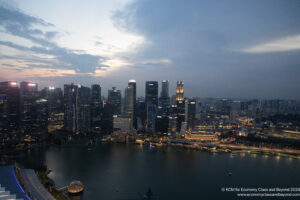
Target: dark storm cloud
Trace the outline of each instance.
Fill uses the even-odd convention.
[[[172,60],[172,70],[157,70],[154,63],[145,70],[142,76],[149,80],[155,77],[170,77],[171,81],[185,80],[186,94],[190,96],[219,96],[228,97],[232,96],[251,97],[277,97],[300,98],[298,89],[291,86],[300,84],[300,69],[300,50],[284,52],[263,52],[255,55],[243,52],[241,49],[251,46],[291,36],[300,35],[300,1],[271,0],[247,1],[234,0],[226,1],[206,1],[138,0],[128,5],[122,10],[116,11],[112,17],[117,27],[124,31],[133,32],[143,35],[149,41],[149,45],[144,46],[138,53],[130,56],[136,59],[146,59],[167,58]],[[140,76],[141,72],[132,70],[133,76]],[[162,75],[163,71],[167,72]],[[168,73],[172,73],[171,77]]]
[[[59,47],[53,40],[60,33],[56,31],[44,31],[40,28],[37,28],[37,26],[46,27],[53,27],[54,25],[43,20],[39,18],[28,15],[19,10],[15,8],[11,8],[6,6],[0,5],[0,25],[5,33],[23,38],[31,41],[35,44],[38,44],[39,46],[26,47],[15,43],[10,41],[0,41],[0,45],[6,46],[23,51],[34,52],[32,53],[49,55],[56,57],[49,66],[49,60],[47,65],[38,65],[41,67],[53,68],[62,69],[73,69],[78,72],[85,73],[90,73],[94,72],[96,68],[102,68],[101,62],[105,60],[104,57],[92,55],[75,50]],[[32,59],[33,62],[46,62],[41,59]],[[22,59],[21,57],[16,59]]]

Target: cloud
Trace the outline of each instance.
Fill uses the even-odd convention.
[[[2,68],[1,70],[0,79],[5,79],[8,77],[13,77],[13,79],[18,79],[22,80],[30,78],[40,77],[41,78],[50,77],[54,78],[58,77],[62,77],[68,75],[76,75],[76,73],[74,70],[58,69],[45,68],[35,67],[31,66],[30,68],[25,68],[21,69],[21,70],[16,67]]]
[[[274,40],[269,42],[263,43],[245,48],[241,50],[242,52],[249,53],[260,53],[279,52],[292,51],[296,50],[300,50],[300,35],[296,35],[292,36],[286,37],[280,39]]]
[[[287,53],[280,51],[270,55],[243,53],[239,51],[229,51],[229,49],[240,49],[251,44],[265,44],[265,41],[277,41],[273,38],[284,38],[288,36],[297,36],[300,32],[300,6],[299,1],[268,0],[264,1],[256,0],[244,2],[235,0],[221,1],[214,0],[206,1],[192,0],[188,2],[168,0],[136,0],[129,4],[123,9],[114,12],[113,18],[116,27],[124,31],[133,32],[143,36],[148,43],[140,48],[135,54],[123,55],[130,58],[132,64],[130,73],[131,77],[142,77],[146,80],[167,78],[174,83],[178,80],[183,80],[190,89],[185,91],[187,95],[214,96],[234,96],[255,97],[272,96],[275,88],[284,97],[288,82],[300,82],[294,78],[295,74],[300,77],[300,69],[293,67],[299,65],[299,52],[295,51]],[[139,61],[159,60],[161,58],[167,58],[173,62],[169,64],[170,68],[160,67],[162,63],[152,63],[144,67]],[[280,47],[281,50],[285,49],[298,48],[299,43],[294,37],[292,41],[285,40]],[[117,78],[127,77],[129,73],[124,69]],[[299,98],[299,94],[295,91],[289,95]],[[241,87],[238,90],[231,89],[237,86]],[[269,78],[271,70],[273,78]]]
[[[8,38],[6,42],[4,37],[1,38],[0,45],[9,47],[21,51],[22,54],[14,56],[15,59],[20,60],[28,59],[29,55],[31,55],[31,62],[39,63],[39,68],[49,68],[65,70],[73,70],[78,73],[93,73],[96,68],[100,69],[105,58],[101,56],[89,54],[81,50],[77,50],[60,47],[53,41],[60,33],[54,30],[46,31],[43,29],[48,28],[55,28],[54,25],[39,18],[28,15],[14,7],[10,7],[0,4],[0,26],[5,34],[16,36],[33,42],[33,46],[29,47],[17,43],[19,41],[12,41]],[[44,57],[52,58],[50,59],[44,59]],[[46,63],[44,65],[40,63]]]

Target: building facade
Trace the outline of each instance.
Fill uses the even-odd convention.
[[[117,90],[116,87],[112,87],[112,90],[108,90],[108,103],[112,106],[113,110],[113,114],[116,115],[122,114],[121,113],[121,90]]]
[[[101,97],[101,86],[97,84],[93,84],[91,88],[91,105],[90,103],[91,111],[91,129],[94,131],[100,131],[101,123],[102,104]]]

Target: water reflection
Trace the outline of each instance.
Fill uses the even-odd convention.
[[[142,146],[136,145],[109,144],[105,145],[101,144],[96,144],[90,152],[85,148],[76,147],[72,148],[51,148],[35,152],[28,152],[18,160],[28,168],[34,168],[34,166],[42,164],[47,164],[52,171],[49,176],[56,182],[58,187],[65,186],[73,180],[81,180],[84,184],[86,189],[80,199],[86,200],[103,199],[107,200],[114,199],[138,199],[140,193],[151,187],[152,191],[162,199],[199,199],[199,195],[204,196],[210,196],[210,199],[220,199],[224,198],[224,194],[219,189],[225,185],[238,186],[242,184],[244,186],[262,185],[267,186],[271,185],[275,187],[280,185],[291,186],[298,185],[300,177],[298,171],[300,162],[292,162],[291,158],[280,158],[280,161],[287,160],[289,164],[284,164],[287,162],[279,162],[278,158],[273,156],[252,154],[216,153],[197,151],[187,151],[181,148],[165,147],[153,150],[147,145]],[[228,172],[232,172],[232,176],[228,177]]]

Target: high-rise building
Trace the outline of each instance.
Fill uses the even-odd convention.
[[[190,130],[195,128],[196,122],[196,100],[194,99],[189,99],[188,102],[187,111],[188,109],[187,114],[187,129]]]
[[[150,133],[154,134],[156,130],[156,128],[155,124],[157,115],[158,101],[158,82],[156,81],[147,81],[146,84],[145,94],[146,100],[145,99],[146,106],[146,110],[147,122],[146,129],[148,133]]]
[[[181,129],[181,125],[183,121],[184,123],[185,117],[185,109],[184,92],[184,85],[183,81],[177,81],[176,93],[176,97],[177,113],[177,131],[178,133]]]
[[[126,88],[125,89],[125,102],[124,113],[131,116],[133,119],[134,111],[134,88],[129,86]]]
[[[182,81],[177,81],[176,94],[176,101],[183,101],[184,99],[184,82]]]
[[[153,104],[157,106],[158,104],[158,82],[156,81],[148,81],[146,82],[145,97],[145,102],[148,103],[146,102],[151,102]]]
[[[113,114],[116,115],[122,114],[121,113],[121,92],[120,90],[116,90],[116,87],[112,87],[112,90],[108,90],[108,103],[112,106],[113,110]]]
[[[19,130],[20,120],[19,103],[20,95],[20,91],[18,87],[16,82],[10,81],[8,82],[0,82],[0,114],[1,112],[0,119],[0,133],[5,134],[5,135],[10,137],[11,138],[16,139],[16,134],[17,134]]]
[[[145,131],[146,125],[146,121],[147,117],[146,114],[147,110],[146,109],[146,105],[144,101],[140,98],[137,101],[136,120],[137,118],[137,130],[143,131],[144,129]]]
[[[146,131],[151,134],[155,134],[156,132],[156,120],[157,106],[150,101],[148,101],[146,105],[147,111],[147,122]]]
[[[78,126],[78,85],[71,83],[73,84],[67,85],[66,83],[64,86],[64,122],[65,130],[69,132],[77,134],[79,133]]]
[[[158,112],[157,117],[156,125],[157,127],[157,132],[163,133],[167,133],[168,132],[169,124],[169,110],[170,106],[169,87],[169,81],[167,80],[163,80],[162,82],[162,86],[161,95],[159,99],[159,104],[157,112]]]
[[[37,117],[36,105],[36,101],[38,97],[38,85],[35,83],[25,82],[21,82],[20,87],[20,108],[21,126],[21,130],[24,136],[25,135],[32,135],[33,133],[37,131],[35,125]]]
[[[177,126],[177,105],[172,105],[170,106],[169,115],[169,135],[175,136],[174,135],[176,134]]]
[[[44,95],[40,94],[39,94],[37,99],[35,103],[36,117],[34,124],[35,130],[36,130],[34,134],[35,135],[37,140],[42,140],[46,137],[46,133],[48,133],[48,102]]]
[[[4,142],[5,138],[8,138],[8,106],[7,95],[3,93],[2,94],[0,90],[0,114],[1,112],[0,119],[0,141],[1,143]]]
[[[57,130],[61,130],[63,128],[64,122],[64,108],[63,93],[61,88],[56,88],[52,86],[50,86],[47,90],[48,110],[48,132],[52,132]]]
[[[162,83],[161,97],[169,97],[169,80],[163,80]]]
[[[91,90],[89,87],[79,86],[78,93],[78,129],[80,133],[85,133],[83,134],[90,132],[90,126],[91,128],[90,122],[91,122],[90,103],[90,96]]]
[[[111,104],[105,103],[104,99],[103,102],[101,122],[101,133],[106,134],[111,134],[113,131],[113,108]]]
[[[91,126],[92,130],[97,131],[99,131],[101,126],[101,114],[102,108],[101,93],[101,89],[100,85],[94,84],[93,86],[92,84],[91,95]]]
[[[82,86],[78,84],[73,84],[69,85],[65,84],[64,87],[64,113],[65,130],[75,134],[84,133],[82,134],[89,132],[90,130],[91,113],[90,112],[90,88]]]
[[[137,109],[136,106],[137,106],[136,99],[136,81],[132,79],[133,80],[129,80],[128,86],[132,88],[133,88],[133,122],[134,128],[137,128],[137,124],[136,113],[137,112],[136,109]]]

